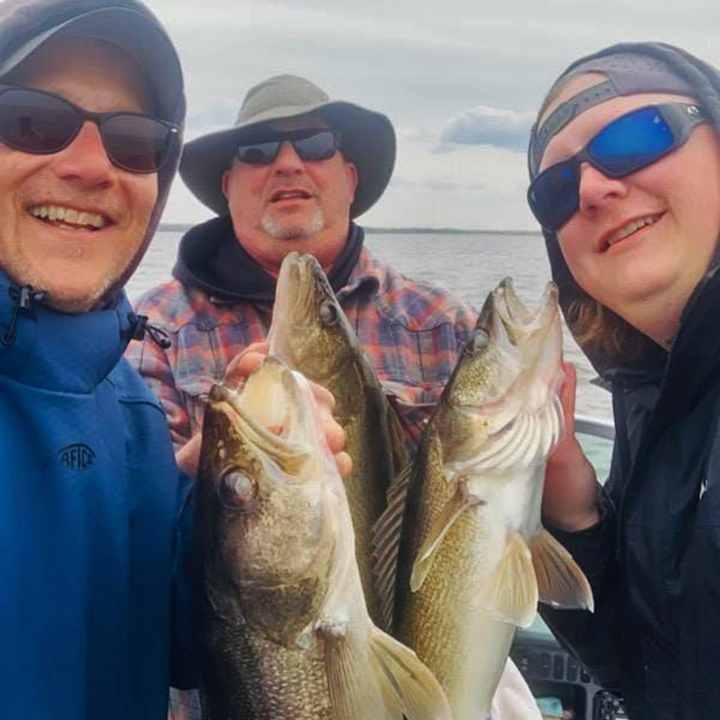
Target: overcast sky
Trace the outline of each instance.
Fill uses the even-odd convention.
[[[398,135],[398,156],[393,179],[381,200],[360,219],[369,226],[418,226],[496,229],[537,229],[524,201],[527,182],[524,151],[531,120],[546,90],[558,73],[579,56],[616,42],[632,40],[661,40],[679,45],[720,67],[720,3],[716,0],[555,0],[354,0],[295,0],[289,3],[259,0],[147,0],[176,42],[185,72],[189,108],[186,138],[232,125],[247,88],[268,77],[286,72],[302,75],[324,88],[333,99],[349,100],[389,115]],[[166,222],[199,222],[212,216],[177,179],[164,218]]]

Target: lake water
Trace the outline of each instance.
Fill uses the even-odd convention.
[[[366,244],[377,258],[391,265],[408,277],[432,281],[441,285],[480,308],[489,290],[505,277],[512,276],[517,293],[525,302],[533,305],[537,302],[550,275],[541,235],[480,233],[476,234],[410,234],[366,234]],[[132,300],[156,284],[168,279],[174,265],[181,232],[158,232],[140,267],[128,285],[128,292]],[[577,414],[606,419],[612,418],[609,393],[590,383],[596,374],[566,331],[565,357],[576,365],[578,372],[578,394],[576,408]]]

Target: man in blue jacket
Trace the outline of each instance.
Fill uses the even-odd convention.
[[[193,680],[187,644],[173,630],[174,624],[189,633],[173,571],[178,556],[179,520],[188,490],[177,469],[163,411],[122,355],[130,339],[143,336],[144,320],[135,316],[121,288],[139,262],[157,225],[178,161],[185,108],[180,63],[168,36],[145,6],[134,0],[8,0],[0,5],[0,579],[0,718],[43,720],[159,720],[166,715],[168,685],[188,686]]]

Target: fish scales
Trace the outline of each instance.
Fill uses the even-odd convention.
[[[213,687],[206,688],[203,694],[203,716],[209,720],[275,720],[279,718],[291,718],[299,720],[333,720],[335,716],[331,705],[323,659],[312,660],[302,651],[289,649],[272,642],[262,633],[242,632],[236,627],[228,627],[218,624],[214,629],[222,641],[209,648],[208,674],[216,679]]]
[[[409,527],[423,528],[426,532],[408,533],[400,553],[397,588],[399,620],[394,633],[401,641],[413,648],[421,659],[430,667],[450,699],[457,699],[453,707],[455,720],[467,717],[477,718],[488,709],[493,692],[487,692],[488,698],[476,698],[472,688],[496,688],[504,668],[504,660],[508,655],[513,636],[513,626],[490,623],[479,609],[478,585],[487,574],[479,561],[483,548],[491,543],[491,528],[477,512],[461,514],[446,534],[420,591],[412,592],[409,584],[413,564],[406,559],[416,557],[429,531],[456,492],[445,480],[441,443],[431,428],[418,453],[415,472],[408,488],[408,498],[412,498],[405,520]],[[459,715],[463,705],[458,699],[472,697],[468,704],[480,711]]]

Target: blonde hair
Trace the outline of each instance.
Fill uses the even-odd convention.
[[[585,350],[592,348],[605,356],[615,357],[620,356],[624,358],[631,359],[641,354],[643,343],[638,342],[639,331],[618,315],[601,304],[589,295],[585,295],[572,301],[567,310],[567,323],[579,345]]]

